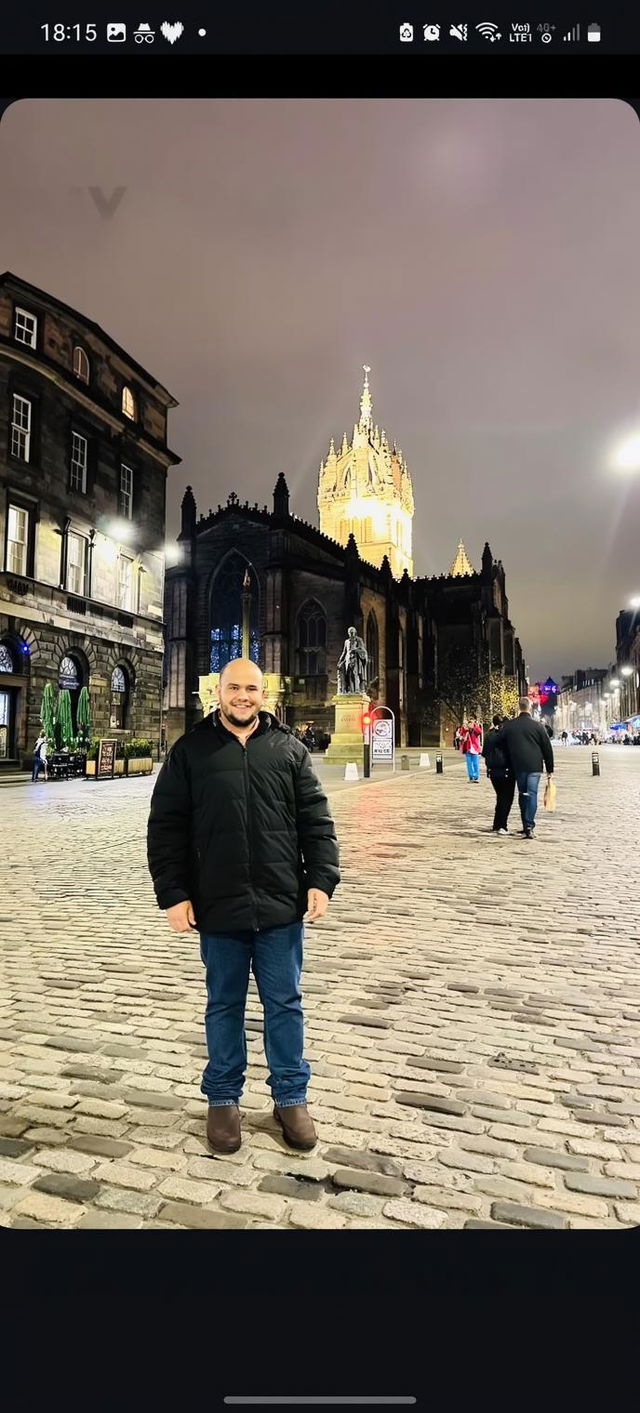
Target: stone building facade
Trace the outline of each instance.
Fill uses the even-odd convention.
[[[161,727],[166,476],[169,468],[180,461],[167,446],[167,414],[177,401],[99,326],[49,294],[6,272],[0,279],[0,768],[15,768],[29,758],[39,729],[42,694],[46,682],[69,689],[74,716],[80,689],[86,685],[91,697],[94,735],[149,738],[159,746]]]
[[[292,514],[285,476],[280,473],[273,494],[272,509],[241,503],[236,493],[206,517],[199,515],[190,487],[183,498],[178,562],[167,571],[165,616],[167,625],[165,717],[169,745],[191,727],[209,705],[198,696],[201,679],[217,675],[226,662],[246,651],[266,673],[267,705],[292,727],[312,722],[318,733],[333,734],[338,660],[348,627],[353,625],[366,643],[370,659],[368,694],[395,713],[397,747],[451,743],[454,728],[465,712],[501,710],[508,690],[512,700],[526,688],[522,652],[510,620],[503,568],[486,545],[480,572],[473,571],[467,557],[457,556],[449,576],[414,579],[396,560],[396,576],[386,551],[377,564],[370,561],[374,490],[359,484],[372,461],[382,484],[387,459],[393,471],[381,488],[385,535],[389,508],[414,513],[407,470],[401,471],[394,490],[393,454],[373,425],[367,377],[359,422],[354,430],[351,516],[336,513],[341,542]],[[347,473],[346,446],[337,469],[321,466],[318,501],[331,508]],[[477,665],[452,707],[447,686],[453,675],[460,689],[457,659]],[[411,563],[410,516],[403,552]]]

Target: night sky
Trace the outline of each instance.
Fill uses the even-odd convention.
[[[615,100],[56,101],[16,103],[0,124],[0,184],[3,195],[0,265],[91,316],[164,384],[181,403],[170,416],[170,445],[184,460],[169,478],[168,533],[177,533],[179,501],[189,482],[204,513],[233,491],[268,505],[279,471],[287,475],[294,512],[315,524],[318,463],[358,416],[363,363],[370,364],[375,420],[404,450],[415,487],[414,560],[416,574],[448,572],[460,535],[477,567],[485,538],[505,565],[510,611],[534,679],[611,661],[616,613],[639,588],[640,480],[611,470],[612,450],[621,437],[640,430],[640,128],[634,110]],[[119,186],[126,190],[110,217],[103,209]]]

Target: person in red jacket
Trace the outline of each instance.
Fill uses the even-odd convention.
[[[475,719],[472,723],[462,727],[461,748],[466,759],[469,782],[479,783],[479,759],[482,748],[482,728]]]

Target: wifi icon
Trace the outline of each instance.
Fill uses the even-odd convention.
[[[491,22],[481,22],[474,27],[485,39],[493,43],[501,39],[502,36],[498,29],[498,25]]]

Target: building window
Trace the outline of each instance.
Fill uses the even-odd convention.
[[[11,456],[26,462],[30,461],[30,454],[32,419],[32,405],[30,401],[17,394],[13,394],[13,400],[11,430]]]
[[[84,383],[89,384],[90,378],[90,365],[88,357],[86,353],[82,347],[76,346],[73,351],[73,371],[75,376]]]
[[[118,607],[122,610],[131,612],[132,592],[133,560],[121,554],[118,564]]]
[[[37,334],[37,318],[22,308],[16,307],[15,311],[14,330],[14,336],[15,340],[32,348],[36,348]]]
[[[169,651],[168,702],[169,708],[185,707],[186,665],[186,643],[171,643]]]
[[[65,689],[71,691],[79,690],[81,684],[78,666],[75,660],[69,656],[65,656],[61,661],[59,669],[58,685],[61,690]]]
[[[227,663],[242,655],[243,641],[243,602],[247,604],[249,619],[249,656],[254,663],[259,664],[260,637],[259,632],[259,592],[257,578],[244,556],[234,551],[225,558],[215,578],[212,589],[210,620],[210,672],[220,672]],[[244,582],[247,571],[249,575],[248,597],[244,600]]]
[[[371,610],[368,616],[366,628],[366,647],[368,655],[368,679],[370,683],[379,677],[379,638],[377,622],[375,615]]]
[[[72,435],[72,444],[70,474],[70,489],[86,494],[87,486],[88,443],[86,438],[73,430]]]
[[[126,729],[129,700],[129,684],[128,673],[121,665],[114,669],[111,679],[111,698],[110,727],[117,729]]]
[[[187,587],[185,581],[175,581],[173,587],[169,633],[169,639],[186,638],[186,611]]]
[[[12,654],[10,648],[3,642],[0,646],[0,673],[9,673],[13,674],[16,670]]]
[[[29,511],[14,505],[9,505],[8,522],[7,555],[7,572],[26,577],[28,570]]]
[[[126,385],[122,391],[122,411],[125,416],[131,420],[136,420],[136,402],[132,390]]]
[[[298,672],[302,677],[323,675],[326,671],[326,617],[318,602],[310,601],[302,607],[298,620]]]
[[[127,466],[121,463],[120,472],[120,481],[119,512],[122,517],[129,520],[132,519],[133,481],[133,471]]]
[[[69,531],[67,538],[67,580],[66,587],[68,592],[83,597],[86,591],[86,571],[87,543],[84,537]]]

